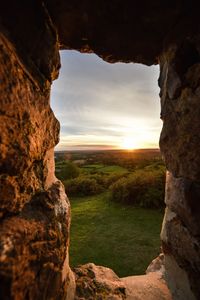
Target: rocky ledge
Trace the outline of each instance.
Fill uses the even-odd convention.
[[[74,269],[76,280],[76,291],[75,300],[125,300],[123,299],[132,300],[142,300],[146,299],[151,300],[171,300],[172,298],[169,290],[167,286],[163,277],[163,268],[158,267],[158,263],[160,266],[160,257],[153,262],[153,263],[147,271],[148,272],[146,275],[136,276],[131,276],[123,278],[119,278],[111,269],[90,263],[80,266]]]

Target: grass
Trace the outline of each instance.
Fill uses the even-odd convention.
[[[91,164],[87,165],[84,165],[83,168],[92,169],[99,169],[103,167],[105,165],[99,164]]]
[[[70,257],[70,264],[74,267],[80,264],[91,262],[112,268],[120,277],[139,274],[143,274],[149,264],[160,252],[160,241],[159,236],[163,214],[160,210],[150,210],[129,206],[125,206],[109,201],[109,192],[100,195],[81,198],[71,198],[72,214],[71,234]]]
[[[109,174],[114,172],[117,173],[126,173],[127,171],[128,170],[120,166],[114,165],[109,166],[105,166],[101,164],[93,164],[91,165],[86,165],[81,168],[84,172],[89,173],[93,172],[98,173],[98,172],[102,173],[106,173]]]
[[[106,173],[114,173],[112,172],[119,173],[123,173],[127,172],[127,169],[124,168],[120,166],[114,165],[110,165],[112,166],[105,166],[98,170],[101,172]]]

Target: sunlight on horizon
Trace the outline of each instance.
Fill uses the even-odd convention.
[[[81,54],[75,51],[63,51],[61,55],[62,66],[59,79],[55,81],[52,88],[51,103],[53,110],[61,125],[60,142],[55,149],[58,151],[68,150],[111,149],[129,149],[158,148],[158,141],[162,123],[159,119],[160,112],[159,93],[157,84],[158,72],[158,66],[149,67],[137,64],[125,64],[121,63],[111,64],[105,62],[93,54]]]
[[[133,137],[124,137],[123,142],[121,145],[121,148],[126,150],[126,149],[128,150],[132,150],[137,148],[135,147],[137,147]]]

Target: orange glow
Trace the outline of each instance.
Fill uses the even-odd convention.
[[[131,150],[133,150],[135,147],[136,146],[134,141],[132,137],[124,137],[121,147],[124,149]]]

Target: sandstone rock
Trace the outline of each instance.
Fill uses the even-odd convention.
[[[23,1],[9,0],[0,2],[1,30],[11,43],[15,45],[15,51],[25,67],[26,71],[35,83],[44,90],[48,86],[49,88],[51,82],[58,77],[59,68],[60,68],[59,46],[57,33],[46,8],[41,1],[29,0],[29,2]]]
[[[70,270],[68,265],[63,265],[66,255],[68,243],[69,220],[69,204],[64,192],[61,183],[57,181],[45,192],[36,194],[31,201],[25,205],[19,215],[11,217],[2,222],[0,230],[0,299],[12,299],[21,300],[26,298],[31,299],[61,299],[67,291],[65,289],[69,287]]]
[[[38,88],[30,79],[25,71],[21,66],[21,62],[16,55],[12,46],[3,35],[1,35],[0,44],[1,49],[0,56],[0,61],[2,70],[0,74],[1,90],[1,105],[0,126],[1,130],[0,157],[0,173],[1,213],[17,213],[22,209],[25,203],[29,201],[34,193],[43,190],[49,180],[52,182],[49,178],[49,172],[52,172],[48,165],[50,161],[49,156],[50,151],[53,158],[53,148],[58,141],[59,125],[49,105],[49,97],[50,91],[48,88],[43,94]]]
[[[166,280],[172,296],[172,299],[183,300],[193,300],[197,299],[191,290],[191,288],[188,276],[186,271],[179,266],[176,261],[171,255],[165,254],[165,271],[166,269],[165,278]]]
[[[159,55],[162,51],[163,47],[163,39],[174,26],[181,17],[182,12],[182,8],[179,3],[174,2],[169,5],[156,0],[152,2],[144,1],[133,1],[129,0],[125,2],[112,0],[105,2],[94,1],[90,2],[86,1],[64,1],[46,0],[44,1],[52,19],[56,25],[61,43],[62,49],[77,49],[82,52],[94,52],[105,60],[111,62],[115,62],[119,61],[126,62],[138,62],[150,65],[156,63]]]
[[[160,139],[160,145],[167,167],[169,171],[167,176],[165,201],[167,206],[163,223],[161,235],[162,246],[165,257],[165,277],[167,281],[175,299],[199,299],[200,295],[200,290],[198,286],[198,277],[200,273],[200,248],[199,229],[200,209],[199,205],[200,187],[199,180],[200,176],[200,158],[199,154],[200,148],[200,127],[199,118],[200,114],[199,105],[199,77],[198,73],[200,56],[199,47],[199,39],[194,37],[193,39],[185,40],[180,44],[173,45],[164,52],[161,58],[161,74],[159,82],[161,89],[161,116],[163,120],[163,127]],[[179,273],[183,283],[182,286],[176,278]],[[167,78],[171,78],[169,84]]]
[[[25,67],[17,54],[14,47],[2,33],[0,33],[0,63],[1,67],[0,78],[1,95],[0,104],[0,206],[0,299],[8,300],[39,299],[63,299],[71,293],[69,300],[73,299],[72,277],[68,262],[69,227],[70,221],[70,206],[62,185],[54,176],[54,153],[53,148],[58,141],[59,125],[49,105],[50,88],[43,83],[43,88],[32,75]]]
[[[164,255],[162,252],[159,256],[154,259],[148,267],[146,271],[146,274],[148,274],[152,272],[159,272],[161,277],[164,277],[165,270],[164,263]]]
[[[199,237],[194,237],[186,226],[183,224],[178,215],[177,215],[172,218],[167,220],[164,225],[165,231],[165,239],[162,234],[162,248],[165,255],[168,255],[175,259],[178,266],[187,274],[190,285],[191,293],[194,293],[198,299],[200,295],[199,292],[199,288],[198,275],[200,271],[200,244]],[[185,290],[185,286],[183,283],[182,289]],[[166,274],[169,270],[168,267]],[[171,270],[170,273],[174,273]],[[175,272],[174,275],[175,278]]]
[[[94,265],[93,263],[88,263],[90,264],[83,265],[74,269],[76,276],[76,289],[75,300],[92,300],[96,299],[101,300],[105,299],[110,300],[119,300],[126,299],[125,292],[125,285],[111,269],[105,267],[99,266]]]
[[[200,172],[199,166],[200,164],[200,158],[198,154],[200,147],[200,128],[199,117],[200,113],[198,87],[196,85],[195,81],[198,81],[196,72],[192,71],[198,69],[198,62],[200,53],[197,55],[199,44],[188,46],[187,43],[182,46],[182,54],[180,55],[180,51],[179,48],[173,46],[166,51],[161,58],[161,78],[159,82],[161,89],[161,116],[163,120],[163,127],[160,138],[160,146],[166,162],[167,168],[175,177],[182,177],[199,182]],[[186,59],[187,55],[192,58],[187,61]],[[182,67],[181,64],[181,55],[183,56]],[[169,84],[167,78],[171,78]],[[175,83],[172,86],[171,81]]]
[[[173,299],[165,281],[161,278],[161,275],[157,272],[150,272],[150,273],[146,275],[136,276],[132,276],[126,277],[121,279],[125,285],[126,287],[127,300],[142,300],[146,299],[151,300],[171,300]]]
[[[187,227],[195,237],[200,235],[200,218],[199,220],[200,212],[200,203],[196,200],[200,198],[200,184],[189,179],[183,178],[182,177],[176,178],[168,171],[166,179],[167,178],[165,201],[168,207],[174,212],[179,215],[180,219],[182,220],[183,224],[187,225]]]

